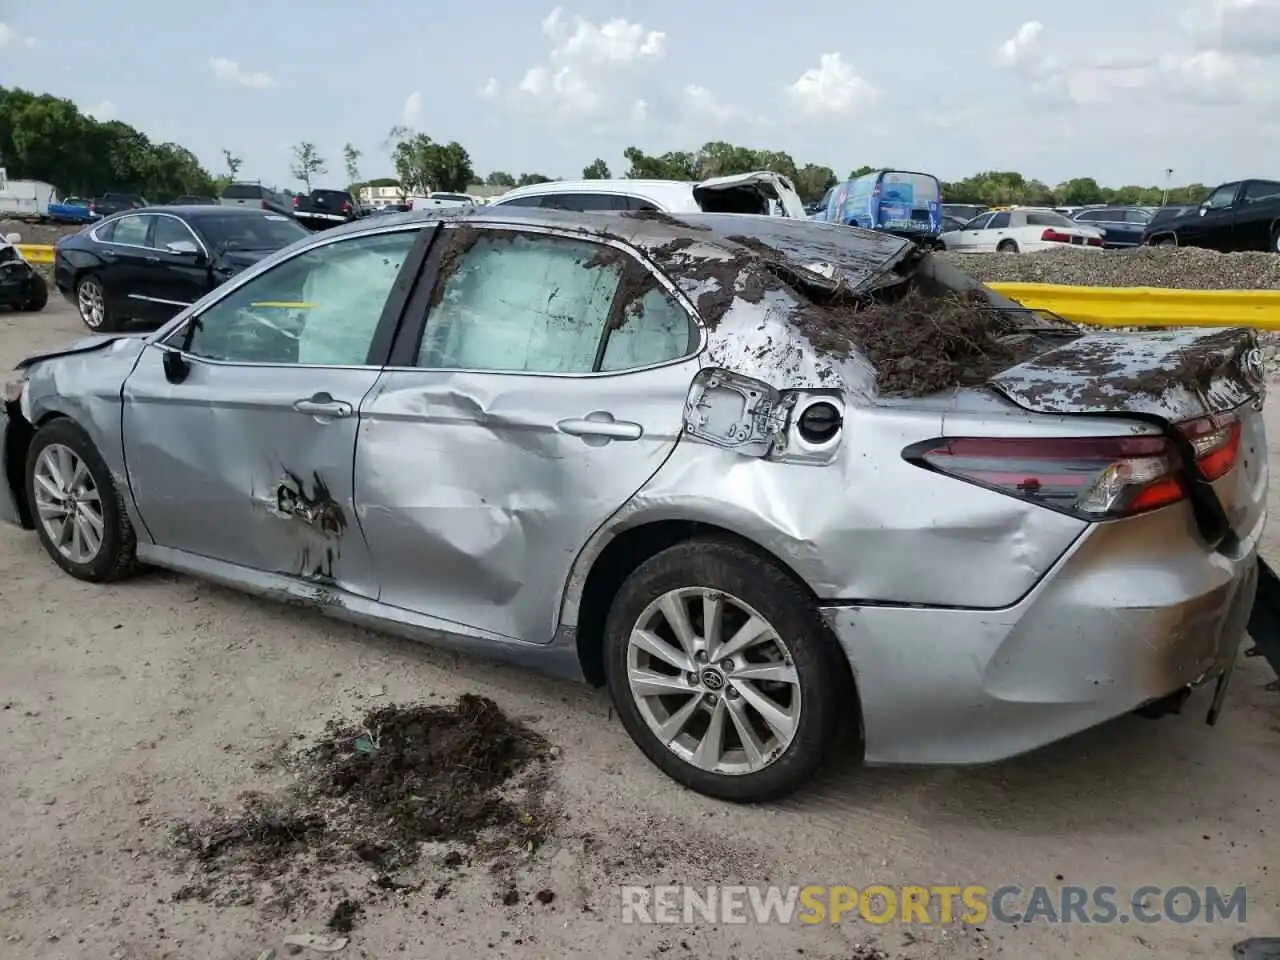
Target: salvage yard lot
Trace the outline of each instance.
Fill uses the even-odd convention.
[[[817,960],[871,956],[870,944],[891,958],[1227,957],[1236,939],[1280,932],[1280,696],[1261,689],[1269,676],[1257,661],[1243,660],[1218,728],[1204,726],[1207,693],[1196,694],[1180,716],[1156,721],[1128,718],[1019,760],[979,770],[837,770],[816,789],[773,808],[734,808],[682,790],[644,759],[615,720],[604,693],[391,639],[175,575],[157,572],[115,587],[97,588],[61,574],[30,535],[0,528],[0,823],[0,955],[7,957],[252,958],[292,933],[322,933],[337,904],[350,899],[364,908],[340,957],[789,957]],[[173,827],[206,818],[216,804],[235,812],[244,791],[280,792],[292,782],[285,755],[322,737],[328,720],[348,722],[393,703],[449,704],[466,692],[487,696],[549,743],[551,834],[528,856],[492,861],[468,846],[430,848],[401,890],[376,887],[369,871],[318,872],[288,897],[247,889],[241,905],[174,897],[197,880],[197,868],[174,849]],[[621,923],[619,884],[687,883],[1049,885],[1248,887],[1247,922],[1203,925],[904,927],[848,922],[838,927],[638,926]],[[57,297],[42,315],[0,314],[0,367],[83,334],[79,318]],[[1273,467],[1280,448],[1280,402],[1268,406]],[[1264,553],[1280,560],[1280,532],[1273,524]]]

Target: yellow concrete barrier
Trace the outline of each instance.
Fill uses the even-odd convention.
[[[1046,310],[1077,322],[1106,326],[1205,326],[1216,327],[1247,326],[1267,330],[1280,330],[1280,290],[1188,290],[1142,287],[1105,287],[1071,286],[1030,283],[989,283],[989,287],[1029,308]]]
[[[54,248],[50,245],[16,244],[15,246],[28,262],[35,264],[52,264],[54,260]]]

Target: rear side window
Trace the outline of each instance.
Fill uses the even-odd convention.
[[[991,229],[1007,228],[1010,224],[1010,214],[1006,212],[995,213],[987,226]]]
[[[111,237],[112,242],[127,245],[143,246],[147,245],[147,237],[151,218],[140,216],[127,216],[117,221]]]
[[[543,197],[534,195],[535,196],[525,196],[502,202],[497,205],[519,207],[538,207],[542,205]]]
[[[940,198],[940,184],[934,177],[924,174],[895,171],[888,171],[883,174],[881,185],[881,199],[889,202],[918,204],[922,206],[929,202],[938,202]]]
[[[620,371],[676,359],[688,353],[694,332],[689,314],[651,279],[639,263],[598,244],[565,238],[495,232],[479,236],[454,268],[439,280],[434,304],[429,313],[417,365],[428,369],[461,369],[556,374]],[[644,292],[626,304],[616,301],[625,270],[639,273],[626,288]],[[455,233],[450,242],[457,244],[463,235]]]
[[[1075,224],[1068,218],[1060,214],[1052,213],[1037,213],[1029,212],[1026,216],[1026,221],[1029,226],[1060,227],[1071,227]],[[1100,215],[1099,219],[1107,219]]]
[[[262,187],[258,185],[240,184],[229,184],[222,192],[221,197],[228,199],[261,199],[265,192]]]
[[[1252,181],[1246,185],[1244,193],[1244,202],[1249,203],[1280,200],[1280,183],[1272,181]]]
[[[542,208],[587,212],[598,211],[624,211],[629,209],[627,199],[622,196],[600,193],[567,193],[543,195]]]
[[[629,197],[628,200],[629,209],[633,211],[644,212],[660,212],[660,208],[656,205],[648,201],[635,197]]]
[[[1085,211],[1075,217],[1077,222],[1096,222],[1108,219],[1102,211]]]

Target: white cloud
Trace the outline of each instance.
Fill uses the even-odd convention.
[[[413,91],[406,99],[403,105],[401,115],[401,123],[405,126],[412,128],[417,128],[421,126],[424,118],[423,107],[423,99],[420,91]]]
[[[734,118],[738,113],[733,107],[718,100],[707,88],[696,84],[685,87],[683,93],[683,105],[685,114],[689,119],[697,121],[724,122]]]
[[[630,116],[633,126],[639,126],[647,122],[649,110],[648,102],[643,99],[638,99],[631,105]]]
[[[1280,56],[1280,0],[1200,0],[1188,8],[1182,19],[1183,26],[1189,32],[1199,51],[1211,50],[1229,54],[1243,54],[1266,58]]]
[[[103,100],[86,111],[87,114],[100,122],[105,122],[115,119],[117,115],[116,106],[111,100]]]
[[[813,116],[846,113],[875,102],[878,92],[869,82],[855,74],[852,68],[838,52],[821,55],[818,67],[807,70],[786,90],[803,112]]]
[[[15,28],[4,22],[0,22],[0,48],[12,46],[24,46],[31,47],[37,45],[37,40],[33,37],[24,35]]]
[[[238,62],[226,58],[212,57],[209,62],[214,75],[220,81],[248,88],[259,89],[274,87],[277,83],[273,77],[265,73],[257,72],[250,72],[243,70]]]
[[[577,15],[568,21],[562,8],[556,7],[542,22],[541,31],[552,44],[546,61],[528,68],[510,93],[514,98],[535,102],[547,115],[574,118],[596,117],[624,111],[628,102],[633,105],[647,84],[642,82],[645,68],[661,62],[665,54],[666,34],[617,17],[598,25]],[[497,79],[491,78],[479,92],[487,98],[497,97],[500,89]]]
[[[1044,26],[1040,21],[1029,21],[1022,24],[1014,35],[1005,41],[996,52],[997,63],[1006,66],[1015,66],[1026,61],[1033,55]]]
[[[483,99],[493,100],[497,99],[500,94],[501,90],[499,83],[496,78],[491,76],[479,90],[479,94]]]

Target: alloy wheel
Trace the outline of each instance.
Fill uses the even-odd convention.
[[[79,311],[83,321],[88,326],[95,329],[101,326],[105,315],[105,308],[103,292],[101,287],[96,279],[86,279],[79,285],[77,296]]]
[[[721,591],[702,588],[683,588],[667,592],[646,607],[631,630],[626,657],[628,685],[639,712],[651,731],[679,758],[709,772],[731,775],[753,774],[770,765],[787,750],[799,726],[802,696],[797,671],[787,644],[769,622],[741,599]]]
[[[38,516],[49,539],[64,558],[76,564],[92,563],[101,549],[105,528],[101,501],[96,482],[84,461],[65,445],[52,442],[39,453],[34,471],[34,491]]]

